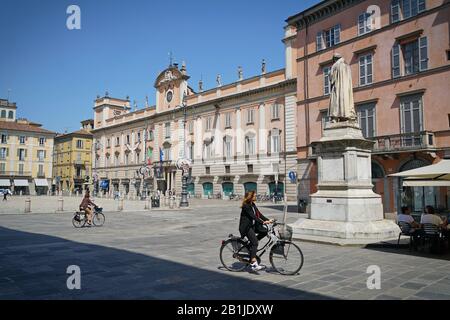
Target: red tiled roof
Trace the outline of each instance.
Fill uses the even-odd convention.
[[[55,132],[44,129],[39,126],[22,123],[19,123],[11,121],[0,121],[0,130],[24,131],[27,132],[43,133],[48,134],[56,134]]]
[[[89,131],[82,129],[74,132],[61,134],[60,134],[56,136],[56,139],[66,138],[67,137],[79,135],[89,136],[93,136],[93,134]]]

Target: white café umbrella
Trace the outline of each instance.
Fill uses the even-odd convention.
[[[400,177],[404,178],[403,185],[411,187],[416,186],[450,186],[450,159],[445,159],[435,164],[393,174],[389,175],[395,177]]]

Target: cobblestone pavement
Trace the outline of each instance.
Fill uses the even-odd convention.
[[[406,248],[388,248],[375,246],[371,248],[343,247],[311,243],[297,242],[302,249],[305,257],[304,267],[297,276],[283,276],[273,272],[269,268],[256,274],[248,272],[234,273],[222,269],[218,256],[220,243],[230,233],[237,233],[239,212],[238,203],[227,203],[220,206],[195,208],[191,210],[117,213],[105,211],[106,221],[104,227],[76,229],[71,225],[71,213],[13,214],[0,215],[0,299],[249,299],[450,299],[450,255],[433,255],[423,252],[411,252]],[[69,265],[78,265],[81,269],[81,290],[68,290],[66,284],[68,276],[65,271]],[[369,290],[366,284],[368,276],[367,267],[375,264],[381,268],[381,290]],[[262,211],[269,217],[281,219],[282,212],[267,208]],[[287,222],[294,222],[300,216],[290,213]],[[262,264],[270,265],[266,255]]]

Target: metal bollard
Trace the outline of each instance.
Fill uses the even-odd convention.
[[[147,198],[145,201],[146,205],[145,203],[145,208],[146,210],[150,210],[151,212],[152,208],[152,203],[151,198]]]
[[[62,197],[61,196],[58,200],[58,211],[62,212],[63,210],[64,212],[63,207],[63,203],[64,201]]]
[[[28,197],[25,201],[25,211],[23,212],[27,213],[31,212],[31,199],[29,198]]]
[[[123,198],[120,198],[118,201],[118,211],[123,211]]]

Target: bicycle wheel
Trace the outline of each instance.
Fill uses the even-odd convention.
[[[81,219],[79,215],[75,215],[72,220],[72,223],[75,228],[81,228],[85,225],[86,221],[85,219]]]
[[[100,213],[96,213],[98,214],[94,214],[93,219],[93,224],[96,226],[101,226],[103,225],[105,221],[105,217],[104,214]]]
[[[304,259],[303,254],[300,248],[295,244],[289,241],[278,241],[271,249],[269,257],[271,264],[275,270],[281,274],[286,275],[294,275],[299,272],[303,265]]]
[[[233,244],[236,240],[228,240],[224,241],[220,249],[220,258],[221,262],[226,269],[230,271],[237,272],[244,270],[248,264],[249,258],[249,253],[248,249],[245,244],[242,240],[237,240],[237,244],[237,248],[234,248]]]

